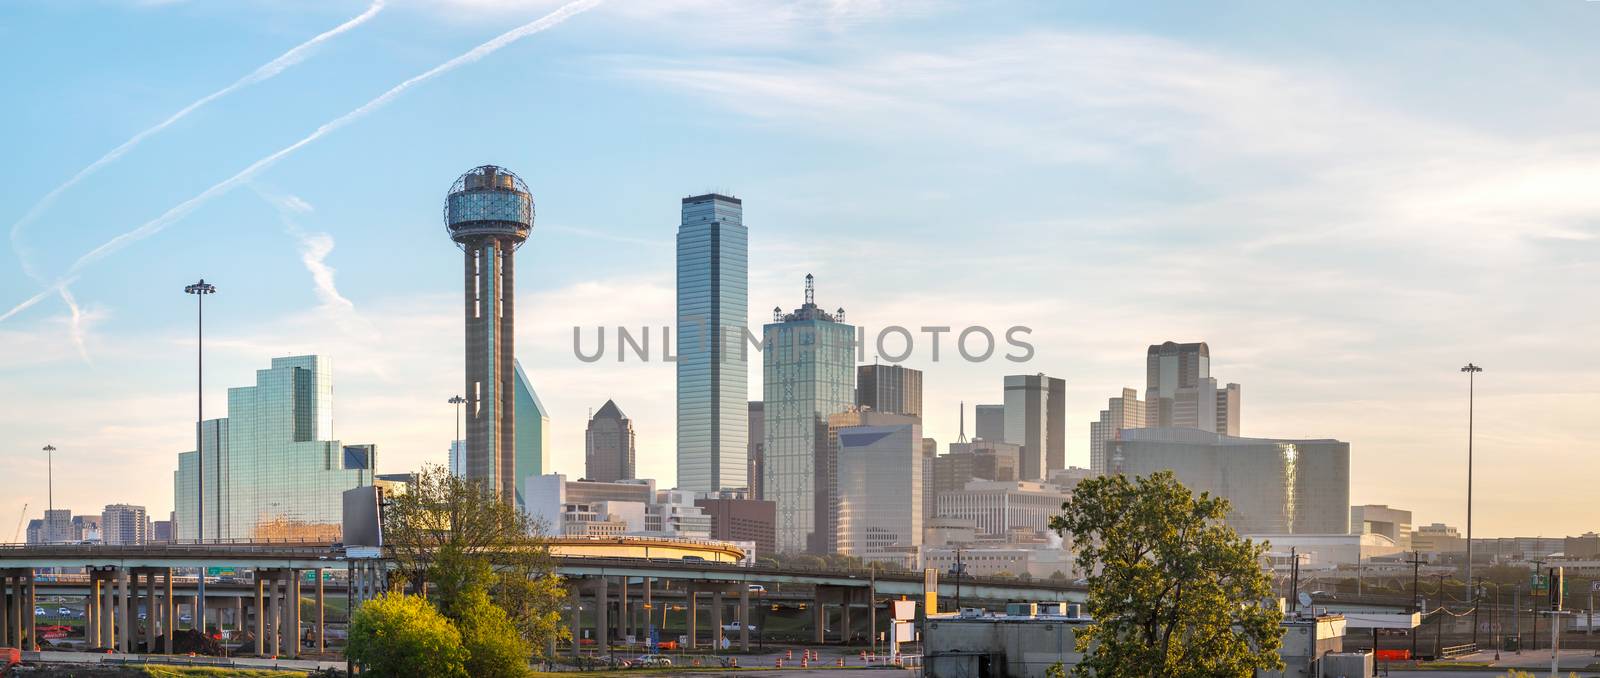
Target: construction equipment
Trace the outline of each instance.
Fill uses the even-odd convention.
[[[27,512],[28,504],[25,502],[21,512],[13,538],[12,543],[21,543],[20,539],[23,525],[25,521]]]

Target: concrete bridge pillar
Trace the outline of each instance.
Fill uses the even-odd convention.
[[[724,603],[722,591],[720,589],[712,593],[712,624],[713,628],[712,639],[713,652],[720,652],[722,647],[722,642],[724,637],[723,622],[723,611]]]
[[[568,578],[568,592],[570,619],[570,634],[572,639],[571,654],[575,657],[579,656],[581,644],[581,606],[580,583],[578,579]]]
[[[302,636],[301,625],[302,618],[301,609],[302,576],[299,570],[290,569],[286,571],[288,578],[286,585],[286,594],[290,620],[288,625],[289,631],[287,635],[288,645],[288,658],[297,660],[302,646],[301,640]]]
[[[750,618],[750,605],[749,586],[741,583],[739,593],[739,602],[738,617],[740,625],[739,639],[741,650],[747,653],[750,649],[749,634]]]
[[[13,614],[12,610],[13,604],[9,595],[11,582],[10,573],[0,572],[0,646],[12,647],[12,624]]]
[[[813,598],[810,605],[813,619],[813,642],[820,645],[825,642],[826,612],[823,603],[823,586],[819,585],[814,588]]]
[[[255,596],[253,612],[254,612],[255,622],[253,632],[255,644],[255,655],[260,656],[265,656],[266,615],[265,598],[265,571],[259,569],[254,572]],[[349,584],[353,588],[353,581]]]
[[[839,633],[841,644],[848,645],[851,638],[851,607],[853,596],[853,589],[841,589],[841,621]]]
[[[315,646],[318,653],[326,652],[325,639],[325,597],[324,570],[318,567],[315,571],[316,581],[316,613]]]
[[[645,637],[645,642],[648,643],[650,634],[654,628],[654,609],[652,598],[653,578],[645,577],[642,582],[644,603],[644,619],[645,623],[642,627]]]
[[[619,593],[619,636],[625,640],[630,634],[632,622],[629,600],[629,579],[627,575],[621,576],[621,585]]]
[[[610,636],[609,613],[609,577],[600,576],[596,589],[596,644],[597,650],[604,654],[609,645]]]
[[[166,654],[173,654],[174,633],[177,629],[176,606],[173,588],[171,568],[165,568],[161,570],[165,593],[162,602],[162,626],[164,634],[164,645],[163,649]]]
[[[121,608],[118,622],[120,627],[116,635],[117,643],[117,648],[120,652],[131,653],[133,649],[132,643],[136,636],[134,632],[136,626],[137,616],[135,611],[134,596],[132,588],[131,573],[127,568],[119,569],[117,578]]]
[[[145,643],[146,653],[155,654],[159,652],[156,641],[157,635],[157,623],[160,617],[157,608],[156,573],[154,569],[147,568],[142,570],[144,589],[144,604],[146,612],[145,625]]]
[[[685,585],[687,605],[687,622],[688,628],[687,632],[688,646],[691,651],[698,647],[698,589],[692,585]]]
[[[26,571],[26,595],[28,615],[27,634],[25,645],[33,651],[39,651],[38,640],[36,629],[36,617],[32,612],[37,606],[37,592],[35,578],[31,568]]]

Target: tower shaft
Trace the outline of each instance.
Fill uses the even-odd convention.
[[[466,477],[486,482],[507,502],[513,502],[516,494],[515,481],[514,302],[514,241],[499,237],[479,237],[463,240],[464,257],[465,315]]]

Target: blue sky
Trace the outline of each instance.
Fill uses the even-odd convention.
[[[639,430],[641,474],[672,481],[672,366],[581,362],[571,355],[571,327],[664,325],[672,316],[673,242],[679,197],[713,189],[742,196],[751,233],[751,322],[798,303],[803,274],[817,274],[819,302],[864,325],[1033,326],[1037,357],[1028,365],[910,362],[927,370],[927,431],[943,443],[955,439],[957,403],[997,402],[1006,371],[1042,371],[1068,380],[1069,462],[1087,465],[1087,423],[1121,386],[1142,387],[1144,346],[1164,340],[1211,342],[1215,376],[1243,384],[1246,435],[1335,437],[1352,442],[1353,500],[1413,508],[1418,523],[1464,521],[1465,384],[1458,366],[1480,363],[1477,534],[1562,534],[1594,529],[1584,495],[1599,464],[1590,420],[1600,401],[1600,361],[1584,344],[1600,330],[1594,295],[1600,276],[1600,135],[1595,134],[1598,2],[1344,4],[1315,7],[1262,3],[970,3],[881,0],[606,2],[419,83],[221,190],[206,191],[406,81],[562,6],[545,0],[405,2],[11,2],[0,8],[8,106],[0,107],[0,219],[14,237],[0,270],[1,314],[70,276],[71,284],[0,320],[2,496],[35,514],[44,501],[42,445],[58,446],[57,504],[87,512],[120,501],[169,510],[175,456],[193,435],[193,305],[181,286],[203,275],[221,290],[208,301],[208,412],[222,414],[226,387],[244,385],[274,356],[315,351],[334,361],[338,438],[379,444],[386,471],[443,462],[454,420],[445,399],[460,389],[459,257],[439,223],[443,194],[460,171],[489,162],[517,170],[534,190],[539,224],[518,257],[518,354],[553,416],[556,467],[580,475],[585,413],[613,397]],[[41,199],[110,150],[294,48],[367,13],[271,75],[217,97],[76,183],[25,220]],[[82,256],[197,197],[180,215],[73,269]]]

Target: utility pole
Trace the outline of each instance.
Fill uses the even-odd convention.
[[[1532,628],[1530,649],[1537,649],[1538,631],[1538,599],[1535,595],[1530,584],[1530,602],[1532,617],[1533,628]],[[1535,566],[1533,572],[1533,580],[1536,581],[1542,576],[1543,566],[1546,561],[1540,559],[1530,560]]]
[[[1479,604],[1480,596],[1479,591],[1482,577],[1480,575],[1475,582],[1470,582],[1473,587],[1473,620],[1472,643],[1476,647],[1478,640],[1479,612]]]
[[[1299,563],[1297,552],[1297,547],[1291,547],[1291,589],[1289,597],[1292,612],[1298,612],[1298,597],[1299,589],[1298,585]]]
[[[1422,563],[1419,551],[1414,551],[1412,559],[1406,562],[1413,565],[1414,572],[1412,592],[1413,592],[1413,608],[1420,612],[1422,612],[1418,597],[1419,590],[1418,590],[1420,567]],[[1416,629],[1411,629],[1409,633],[1411,637],[1411,657],[1415,659],[1417,652],[1417,636]]]
[[[1441,572],[1438,576],[1439,589],[1437,613],[1436,618],[1436,640],[1434,656],[1436,661],[1440,656],[1442,647],[1442,628],[1446,611],[1445,607],[1444,580],[1445,575]]]

